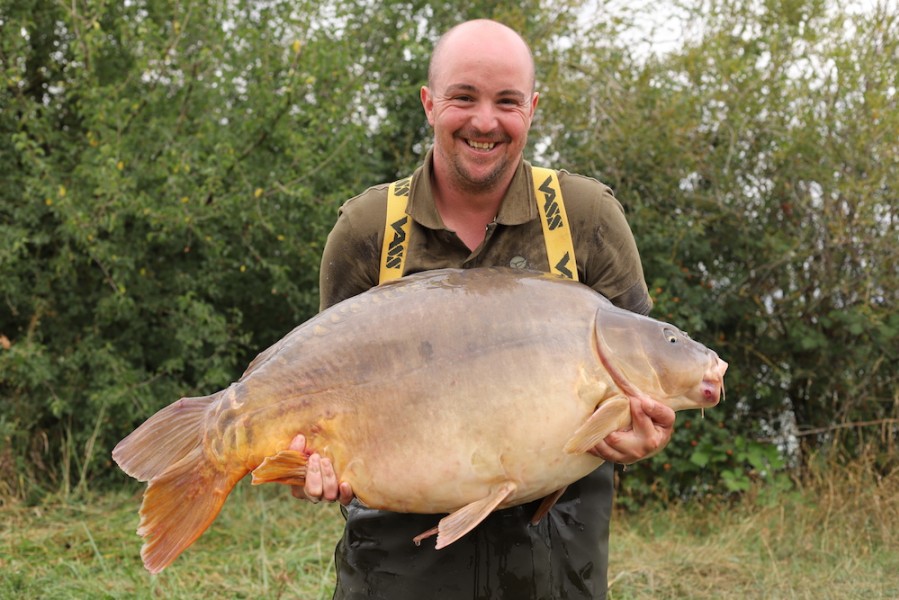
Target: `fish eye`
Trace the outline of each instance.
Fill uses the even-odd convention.
[[[663,329],[663,334],[666,340],[667,341],[672,344],[676,344],[678,340],[678,337],[674,331],[668,328]]]

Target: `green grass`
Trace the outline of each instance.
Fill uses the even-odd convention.
[[[866,465],[833,468],[806,480],[800,490],[774,497],[760,489],[735,503],[700,501],[665,509],[658,506],[614,516],[610,570],[611,600],[685,598],[781,598],[790,599],[899,598],[899,474],[878,479]],[[277,485],[254,488],[242,483],[233,493],[215,524],[162,574],[153,577],[143,569],[139,557],[140,540],[135,534],[141,489],[132,486],[126,491],[29,507],[9,502],[0,506],[0,598],[292,598],[307,599],[330,598],[333,582],[332,551],[343,523],[336,506],[310,505],[293,499],[286,488]]]
[[[0,598],[176,598],[209,600],[215,598],[330,598],[333,584],[333,546],[340,533],[342,519],[336,506],[312,505],[293,499],[285,486],[253,488],[243,482],[232,493],[218,518],[205,534],[161,574],[154,576],[145,571],[138,555],[142,541],[136,534],[141,490],[134,487],[131,492],[98,495],[76,502],[59,502],[40,507],[8,506],[0,510]]]
[[[877,476],[869,464],[831,465],[821,471],[808,475],[798,491],[773,495],[757,489],[736,503],[702,501],[668,510],[649,509],[614,520],[610,565],[611,600],[638,598],[669,599],[757,598],[762,599],[899,599],[899,471],[888,477]]]

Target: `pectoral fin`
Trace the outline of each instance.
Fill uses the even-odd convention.
[[[252,473],[252,484],[257,485],[265,483],[279,483],[296,486],[301,486],[305,485],[306,466],[307,458],[305,454],[292,450],[284,450],[273,456],[266,457],[263,461]]]
[[[583,425],[577,430],[564,447],[565,452],[571,454],[578,454],[586,452],[592,448],[609,434],[629,425],[631,421],[629,398],[625,396],[616,396],[602,403]]]
[[[471,503],[441,519],[437,528],[424,532],[412,540],[418,545],[424,539],[437,533],[436,550],[447,546],[460,538],[470,531],[488,516],[503,500],[516,491],[518,485],[508,480],[492,491],[487,497]]]
[[[543,500],[535,513],[531,519],[530,524],[533,525],[537,525],[546,515],[568,488],[565,486],[547,496]]]

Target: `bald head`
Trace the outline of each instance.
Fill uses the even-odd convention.
[[[459,24],[449,30],[438,39],[431,56],[428,72],[428,86],[434,88],[441,73],[446,57],[457,52],[477,53],[486,51],[501,52],[513,55],[519,54],[523,57],[531,84],[531,93],[535,86],[535,68],[532,54],[526,42],[516,31],[496,21],[485,19],[478,19]]]

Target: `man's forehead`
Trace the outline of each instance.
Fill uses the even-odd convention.
[[[438,88],[460,87],[469,86],[483,92],[488,88],[494,93],[498,90],[517,90],[525,94],[529,94],[533,86],[533,75],[532,64],[527,54],[505,53],[499,50],[485,48],[483,52],[446,53],[436,66],[432,85]]]
[[[518,34],[507,27],[491,21],[474,21],[462,25],[452,30],[441,39],[435,51],[429,71],[429,76],[435,78],[447,76],[449,83],[460,81],[452,75],[467,71],[476,74],[490,73],[492,77],[504,73],[507,77],[522,78],[525,82],[524,86],[530,93],[534,83],[534,63],[528,46]],[[431,79],[430,84],[436,86],[437,82]],[[511,88],[518,87],[516,82]]]

